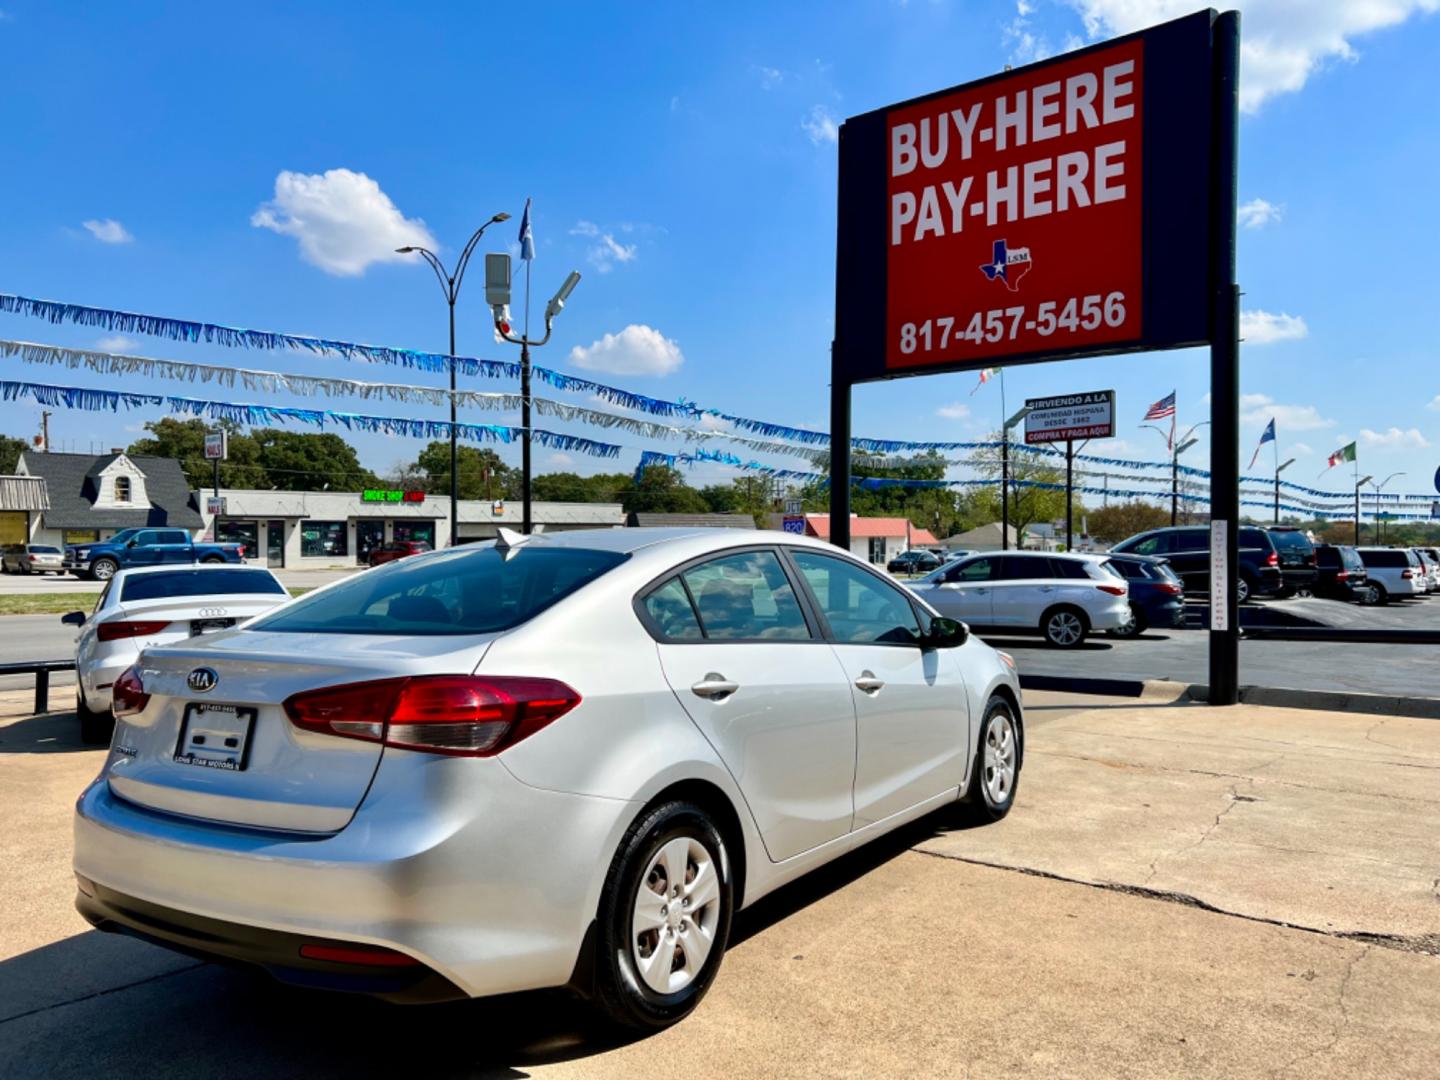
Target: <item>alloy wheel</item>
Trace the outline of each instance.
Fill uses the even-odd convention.
[[[1002,710],[995,713],[987,726],[983,751],[984,756],[982,776],[987,795],[992,805],[1001,806],[1009,799],[1014,785],[1016,768],[1016,741],[1013,721],[1008,712]]]
[[[1242,604],[1248,601],[1250,594],[1250,587],[1248,582],[1243,576],[1237,580],[1236,591],[1237,602]]]
[[[649,988],[659,994],[673,994],[686,988],[700,973],[713,948],[721,914],[721,889],[717,866],[709,849],[696,838],[681,836],[667,842],[655,852],[639,884],[633,908],[631,944],[637,970]]]
[[[1077,644],[1083,636],[1083,626],[1079,618],[1073,612],[1062,611],[1052,614],[1046,625],[1046,636],[1055,644],[1065,646]]]

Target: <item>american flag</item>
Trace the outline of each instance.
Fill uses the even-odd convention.
[[[1176,392],[1172,390],[1172,393],[1151,405],[1145,415],[1144,420],[1157,420],[1175,416],[1176,410]]]

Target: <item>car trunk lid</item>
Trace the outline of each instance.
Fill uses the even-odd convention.
[[[301,832],[330,833],[345,828],[364,797],[382,755],[379,744],[302,731],[290,722],[282,703],[293,694],[310,689],[405,675],[473,672],[494,636],[422,637],[272,633],[239,630],[146,652],[138,665],[148,702],[140,712],[118,721],[107,780],[113,792],[126,800],[159,811],[242,826]]]

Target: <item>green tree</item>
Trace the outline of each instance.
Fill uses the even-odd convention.
[[[354,449],[342,436],[332,433],[295,432],[281,429],[262,428],[251,432],[257,448],[256,460],[269,485],[283,490],[312,491],[326,490],[353,491],[380,486],[380,480],[375,473],[361,465]]]
[[[700,492],[685,483],[680,472],[667,466],[652,466],[647,468],[638,483],[632,482],[620,501],[626,513],[644,512],[706,513],[711,509]]]
[[[490,500],[521,497],[521,472],[507,465],[493,449],[461,444],[457,450],[458,474],[458,498]],[[416,459],[416,469],[423,478],[424,490],[430,494],[448,494],[450,487],[450,446],[448,441],[435,441],[428,444]]]
[[[273,485],[258,463],[259,449],[255,439],[241,431],[238,425],[223,421],[217,424],[198,418],[183,420],[167,417],[143,425],[150,435],[132,442],[126,452],[132,455],[144,455],[171,458],[179,461],[191,488],[209,488],[214,482],[214,463],[203,456],[205,435],[221,428],[228,433],[228,458],[220,465],[220,481],[222,488],[266,488]],[[286,487],[288,483],[282,482],[277,486]]]
[[[1141,532],[1169,525],[1169,512],[1167,508],[1136,500],[1131,502],[1114,504],[1088,512],[1088,524],[1091,537],[1105,544],[1113,544]]]
[[[731,483],[709,485],[698,492],[712,513],[741,513],[750,515],[758,527],[768,527],[769,517],[773,510],[774,500],[771,491],[771,482],[768,478],[759,476],[743,476],[734,479]]]
[[[29,449],[29,444],[23,439],[13,437],[6,435],[0,435],[0,474],[7,475],[13,475],[18,465],[19,454]]]
[[[532,492],[534,500],[545,501],[605,503],[622,501],[623,494],[633,486],[633,477],[624,473],[600,474],[584,477],[572,472],[555,472],[534,477],[532,481]]]
[[[1054,464],[1056,458],[1012,449],[1009,456],[1009,477],[1013,485],[1009,501],[1009,523],[1021,537],[1029,525],[1062,519],[1065,515],[1066,503],[1064,488],[1033,487],[1028,484],[1064,484],[1064,466]],[[971,506],[984,520],[979,523],[999,522],[1002,517],[1000,486],[996,485],[977,489],[970,498]],[[987,449],[978,452],[968,460],[970,467],[983,478],[999,480],[1002,470],[1000,451]],[[1077,524],[1084,507],[1076,497],[1073,501]],[[990,440],[999,442],[999,433],[992,433]]]

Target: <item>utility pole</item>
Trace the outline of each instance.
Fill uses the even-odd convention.
[[[48,432],[48,424],[49,418],[53,415],[51,411],[42,411],[42,420],[41,424],[42,432],[42,453],[50,453],[50,442]]]
[[[1002,550],[1008,550],[1009,518],[1009,431],[1021,422],[1033,409],[1027,404],[1006,420],[1002,426],[1001,451],[1002,474],[1001,478],[1002,510]]]
[[[1367,475],[1364,479],[1356,479],[1355,490],[1355,545],[1359,546],[1361,542],[1361,489],[1363,485],[1371,480],[1372,476]]]
[[[1073,550],[1073,470],[1074,453],[1073,440],[1066,440],[1066,545],[1065,552],[1070,554]]]
[[[1278,525],[1280,521],[1280,474],[1287,468],[1297,460],[1292,458],[1281,464],[1277,465],[1275,473],[1274,484],[1274,524]]]

